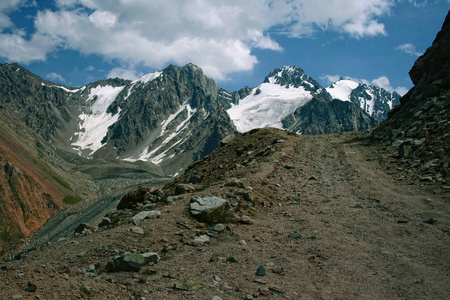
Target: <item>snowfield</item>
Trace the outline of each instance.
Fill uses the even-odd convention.
[[[233,105],[227,112],[234,123],[238,131],[245,132],[255,128],[273,127],[282,128],[281,120],[293,112],[299,107],[303,106],[312,99],[312,95],[302,87],[296,88],[291,86],[287,87],[272,83],[264,83],[253,89],[251,94],[241,100],[238,105]]]
[[[344,101],[350,101],[350,95],[353,90],[358,87],[359,83],[351,80],[339,80],[326,89],[327,92],[331,95],[333,99],[338,99]]]
[[[89,155],[91,155],[103,146],[101,142],[106,135],[109,127],[119,120],[120,111],[114,115],[106,112],[109,107],[124,88],[125,87],[99,86],[91,89],[87,102],[96,99],[91,108],[90,112],[79,115],[80,122],[79,127],[79,131],[74,133],[76,140],[72,145],[75,150],[76,148],[80,154],[82,150],[90,149]]]

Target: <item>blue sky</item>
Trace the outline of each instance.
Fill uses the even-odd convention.
[[[449,9],[450,0],[203,0],[113,0],[109,1],[91,0],[0,0],[0,61],[5,62],[17,62],[43,78],[69,86],[80,86],[90,82],[111,77],[135,79],[147,73],[162,69],[171,63],[181,66],[190,62],[200,66],[208,76],[214,78],[219,86],[231,91],[247,86],[253,87],[259,84],[272,69],[285,65],[296,65],[325,86],[342,76],[383,87],[404,94],[412,85],[408,73],[417,57],[430,46],[441,26]]]

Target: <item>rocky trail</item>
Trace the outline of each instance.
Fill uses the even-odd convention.
[[[0,299],[280,299],[445,299],[450,293],[450,256],[448,250],[450,243],[449,187],[445,184],[419,180],[414,170],[403,165],[381,144],[367,144],[363,132],[318,136],[299,136],[275,129],[262,129],[249,132],[224,145],[202,161],[195,164],[174,183],[156,191],[149,192],[153,197],[128,209],[114,210],[108,215],[108,225],[85,231],[78,237],[49,244],[19,255],[13,260],[2,262],[0,274]],[[230,223],[208,224],[197,221],[189,212],[189,203],[194,196],[205,197],[210,194],[231,202],[236,220]],[[122,260],[147,258],[131,267],[118,267]],[[142,220],[132,216],[144,211],[159,211]]]

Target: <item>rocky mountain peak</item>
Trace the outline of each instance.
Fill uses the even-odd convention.
[[[273,70],[265,77],[264,83],[269,83],[276,84],[287,87],[292,86],[296,88],[302,86],[308,91],[316,91],[322,88],[319,83],[309,76],[305,74],[304,70],[296,66],[284,66]]]

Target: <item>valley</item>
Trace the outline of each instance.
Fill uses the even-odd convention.
[[[69,88],[40,78],[17,64],[0,64],[0,255],[0,298],[5,299],[302,299],[445,299],[450,293],[450,258],[447,251],[450,246],[450,13],[431,46],[416,61],[409,74],[414,85],[403,97],[376,87],[342,78],[327,88],[322,87],[299,67],[285,66],[272,70],[260,85],[231,92],[221,89],[195,65],[171,66],[133,81],[117,78],[97,81],[78,88]]]

